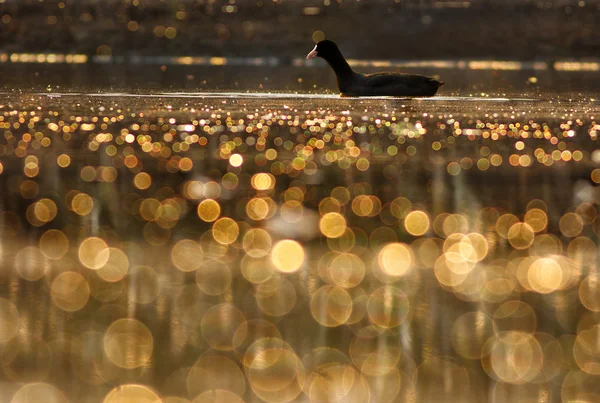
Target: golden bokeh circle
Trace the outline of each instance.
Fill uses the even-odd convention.
[[[136,174],[134,178],[134,186],[137,188],[141,190],[145,190],[147,189],[151,186],[152,182],[152,178],[149,174],[144,172],[139,172],[141,173]]]
[[[257,304],[260,310],[268,315],[276,317],[283,316],[289,313],[295,307],[297,297],[295,288],[291,282],[285,278],[273,276],[268,280],[260,284],[256,287],[255,296]]]
[[[465,260],[459,252],[449,251],[438,258],[434,265],[434,273],[437,280],[442,286],[452,287],[456,287],[463,283],[466,280],[474,266],[474,264]]]
[[[331,197],[324,197],[319,203],[319,213],[322,215],[333,212],[336,213],[340,213],[341,209],[341,206],[339,202],[335,199]]]
[[[514,215],[509,213],[501,215],[496,221],[495,226],[496,231],[501,238],[507,239],[509,231],[513,225],[519,222],[519,219]]]
[[[169,198],[162,201],[160,205],[156,211],[156,222],[160,227],[165,228],[174,228],[178,223],[182,215],[187,212],[187,208],[182,207],[181,201],[176,198]]]
[[[251,181],[252,186],[257,190],[268,190],[273,188],[276,182],[275,178],[272,174],[266,173],[257,173],[252,176]]]
[[[139,214],[144,220],[152,222],[157,220],[159,216],[160,208],[161,210],[161,205],[160,201],[154,198],[146,198],[140,203],[139,208]]]
[[[71,209],[77,214],[81,216],[88,215],[92,210],[94,206],[94,201],[90,196],[85,193],[79,193],[71,200]]]
[[[150,359],[152,355],[154,347],[154,341],[153,336],[149,329],[141,322],[135,319],[127,318],[117,320],[111,324],[105,333],[103,339],[104,352],[109,360],[118,367],[128,369],[138,368],[146,364]],[[117,402],[116,397],[114,402]]]
[[[195,277],[198,288],[204,293],[208,295],[220,295],[226,292],[230,288],[232,280],[231,270],[227,264],[219,261],[211,259],[202,263],[198,269],[197,269]]]
[[[45,232],[40,238],[39,245],[40,243],[40,249],[45,256],[50,259],[54,260],[58,260],[62,258],[68,251],[69,247],[69,241],[66,235],[62,231],[54,229],[52,229]]]
[[[218,220],[213,224],[212,231],[213,236],[216,241],[221,244],[226,245],[233,244],[231,243],[235,242],[239,235],[239,227],[237,223],[232,219],[227,217],[223,217]]]
[[[67,271],[60,274],[53,280],[51,287],[51,294],[53,302],[62,310],[70,312],[78,311],[86,305],[89,299],[90,293],[90,288],[86,279],[79,273]]]
[[[390,207],[390,211],[393,216],[399,219],[404,218],[409,214],[412,209],[412,205],[411,201],[404,197],[397,197],[391,202]]]
[[[27,246],[18,251],[14,259],[14,266],[18,275],[25,280],[30,281],[36,281],[44,277],[50,269],[50,263],[48,259],[39,248],[31,246]]]
[[[206,199],[197,205],[197,214],[199,218],[206,222],[212,222],[218,219],[219,215],[220,217],[221,209],[219,203],[212,199]]]
[[[524,218],[524,222],[528,224],[536,233],[544,230],[547,226],[548,222],[548,218],[546,212],[538,208],[533,208],[528,210]]]
[[[267,198],[260,197],[256,197],[248,201],[246,205],[246,213],[249,218],[253,220],[258,221],[262,220],[268,217],[270,211],[270,207],[268,201],[267,203]]]
[[[240,264],[243,277],[252,284],[258,284],[263,283],[271,278],[275,271],[273,264],[270,259],[266,257],[256,258],[246,255],[243,258]]]
[[[359,256],[351,253],[337,253],[331,252],[331,254],[326,254],[321,258],[319,266],[319,276],[325,281],[330,284],[339,286],[345,288],[353,288],[360,284],[364,277],[366,269],[364,263]]]
[[[335,212],[331,212],[323,215],[320,220],[319,225],[320,230],[323,235],[329,238],[338,238],[342,236],[346,230],[346,221],[344,217],[340,214]]]
[[[285,403],[293,400],[302,392],[306,379],[306,375],[304,365],[287,343],[277,339],[260,339],[250,346],[244,357],[244,364],[246,373],[253,392],[262,399],[270,403]]]
[[[245,233],[242,242],[243,248],[247,255],[253,258],[260,258],[265,256],[269,254],[272,245],[272,241],[271,237],[268,232],[260,228],[252,228]]]
[[[246,320],[244,314],[236,307],[232,304],[228,303],[223,303],[218,305],[213,306],[207,310],[202,319],[200,327],[202,336],[211,347],[217,350],[231,350],[235,348],[234,341],[234,337],[236,332],[239,328]]]
[[[575,213],[567,213],[562,216],[559,222],[559,227],[562,234],[567,237],[576,237],[582,232],[584,223],[580,216]]]
[[[585,202],[578,205],[575,211],[577,215],[581,218],[584,224],[590,224],[594,222],[597,218],[598,211],[594,205],[590,203]]]
[[[527,249],[533,242],[535,235],[534,230],[526,223],[515,223],[509,228],[507,235],[509,242],[515,249]]]
[[[202,247],[195,241],[188,239],[184,239],[177,242],[173,247],[171,251],[171,259],[176,268],[184,272],[188,272],[196,270],[202,265],[204,254]]]
[[[465,234],[468,230],[468,220],[463,215],[459,214],[450,214],[445,216],[443,220],[442,227],[442,231],[445,236],[449,236],[453,234]]]
[[[495,337],[491,345],[490,352],[490,361],[491,369],[496,377],[502,381],[513,384],[524,384],[532,381],[541,371],[543,364],[543,353],[540,345],[537,341],[531,334],[520,332],[513,331],[504,333]]]
[[[404,226],[407,232],[414,236],[422,236],[429,230],[430,222],[428,215],[422,211],[416,210],[408,213],[404,219]]]
[[[86,267],[93,270],[97,270],[103,267],[108,262],[110,254],[106,252],[108,245],[104,240],[98,237],[89,237],[82,241],[79,247],[78,254],[80,262]]]
[[[126,254],[119,248],[110,247],[99,254],[108,254],[108,258],[106,264],[97,270],[96,273],[102,279],[109,282],[116,282],[122,280],[127,275],[129,268],[129,260]],[[103,256],[99,256],[99,260],[104,260]]]
[[[271,260],[277,270],[286,273],[291,273],[299,270],[304,262],[305,256],[305,251],[301,244],[296,241],[287,239],[277,242],[273,247],[271,253]]]
[[[447,235],[443,227],[446,220],[450,215],[451,214],[443,212],[438,214],[437,214],[433,221],[432,226],[432,228],[436,235],[437,235],[441,238],[445,238]]]
[[[323,31],[317,30],[315,31],[314,31],[312,35],[312,39],[314,43],[318,43],[324,40],[325,40],[325,34]]]
[[[294,200],[288,200],[282,204],[279,209],[281,219],[285,222],[291,224],[296,224],[301,222],[304,216],[304,207],[300,201]]]
[[[71,161],[71,159],[69,155],[65,154],[60,154],[57,158],[57,163],[61,168],[65,168],[69,166]]]
[[[538,258],[529,267],[527,274],[527,279],[530,287],[535,291],[539,293],[546,294],[553,292],[559,289],[563,283],[565,274],[558,262],[550,258]]]
[[[349,318],[352,312],[353,302],[349,293],[344,288],[327,285],[318,289],[311,298],[310,305],[310,310],[313,317],[319,324],[328,327],[335,327],[344,324]]]
[[[571,260],[574,264],[584,266],[594,261],[597,253],[597,247],[595,242],[591,239],[584,236],[580,236],[570,241],[567,250],[567,255]]]
[[[484,236],[478,233],[470,233],[463,237],[460,241],[459,252],[463,258],[470,262],[479,262],[485,259],[488,253],[489,249],[488,242]]]
[[[33,213],[35,217],[42,225],[51,221],[57,216],[58,210],[55,202],[47,198],[43,198],[45,199],[41,199],[32,205],[33,207]]]
[[[232,154],[229,158],[229,163],[234,167],[240,167],[243,163],[243,157],[241,154],[235,153],[237,154]]]
[[[31,180],[27,180],[23,182],[22,182],[19,188],[20,188],[20,192],[23,197],[28,199],[32,199],[36,198],[39,193],[39,187],[38,185],[35,181]]]
[[[390,243],[383,247],[380,252],[378,258],[379,265],[384,273],[390,276],[399,277],[406,275],[411,269],[413,261],[413,254],[410,246],[402,243]]]
[[[492,322],[491,318],[484,313],[479,311],[465,313],[457,318],[452,325],[451,341],[455,350],[461,357],[473,360],[482,358],[485,352],[483,348],[488,339],[493,336]]]

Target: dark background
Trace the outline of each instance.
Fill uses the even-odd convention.
[[[600,51],[600,2],[587,0],[492,1],[488,0],[452,1],[440,0],[64,0],[0,0],[0,58],[3,86],[39,89],[46,86],[149,88],[220,90],[336,90],[333,75],[298,65],[313,45],[313,39],[324,36],[337,42],[347,58],[367,60],[505,60],[546,63],[550,71],[499,72],[494,69],[478,72],[423,67],[404,70],[440,76],[446,81],[445,91],[472,91],[521,92],[540,87],[557,91],[583,91],[595,86],[598,74],[563,72],[557,75],[552,70],[555,62],[569,60],[598,62]],[[274,66],[249,66],[242,70],[231,67],[171,66],[161,60],[170,56],[239,57],[273,58]],[[77,54],[87,54],[87,67],[71,67],[11,62],[10,55],[23,52]],[[376,71],[382,68],[362,67],[361,71]],[[536,75],[535,86],[528,79]],[[139,57],[156,59],[139,61]]]
[[[107,52],[117,55],[129,53],[183,55],[262,56],[295,57],[304,51],[314,31],[320,30],[343,47],[349,57],[366,58],[421,59],[486,57],[528,60],[574,57],[597,57],[600,46],[598,28],[600,5],[598,1],[583,0],[547,1],[499,1],[481,0],[459,1],[435,0],[328,0],[322,1],[280,0],[45,0],[6,0],[0,4],[1,27],[0,32],[0,48],[6,52],[69,52],[91,54]],[[176,28],[176,36],[170,39],[160,33],[168,27]],[[110,49],[97,49],[106,44]]]

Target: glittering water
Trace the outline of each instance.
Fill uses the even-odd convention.
[[[274,92],[265,93],[263,92],[229,92],[172,92],[146,93],[134,93],[112,92],[89,93],[69,92],[65,93],[55,92],[36,93],[33,95],[52,98],[71,97],[77,97],[81,96],[92,97],[149,98],[174,98],[181,99],[192,98],[209,99],[213,98],[220,99],[262,99],[266,100],[281,99],[304,100],[341,100],[340,95],[334,94],[296,93]],[[418,98],[419,101],[442,102],[481,102],[479,101],[492,102],[525,101],[536,101],[536,99],[526,98],[520,98],[492,97],[488,96],[482,97],[471,96],[467,97],[463,96],[438,96],[430,98]],[[382,96],[380,97],[369,97],[368,100],[377,100],[412,101],[411,98],[388,97]],[[361,98],[356,98],[356,100],[365,101]],[[5,96],[10,93],[4,93]]]
[[[600,397],[597,313],[600,309],[598,298],[597,253],[600,152],[597,148],[599,101],[585,96],[487,97],[439,97],[428,99],[342,99],[329,95],[233,93],[53,93],[0,94],[0,343],[2,359],[0,401],[113,402],[436,402],[512,402],[597,401]]]

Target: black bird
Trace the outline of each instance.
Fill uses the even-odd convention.
[[[336,74],[338,86],[342,97],[375,96],[420,97],[427,97],[434,96],[443,82],[427,76],[396,73],[383,73],[365,74],[354,72],[349,65],[335,43],[328,40],[319,41],[306,58],[311,59],[317,57],[321,57],[329,64]]]

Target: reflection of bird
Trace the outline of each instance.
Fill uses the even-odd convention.
[[[327,39],[318,43],[312,51],[307,55],[307,60],[316,57],[321,57],[331,66],[337,77],[338,86],[342,96],[388,96],[411,97],[424,97],[433,96],[443,83],[431,77],[419,75],[392,73],[361,74],[353,71],[335,43]]]

